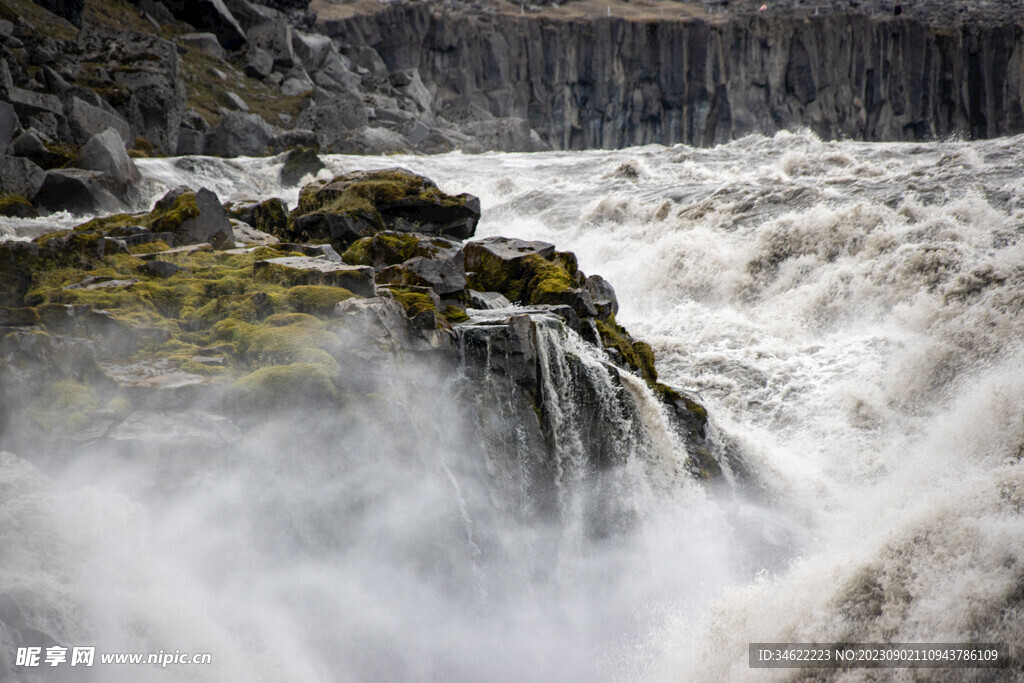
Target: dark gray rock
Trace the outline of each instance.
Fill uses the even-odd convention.
[[[42,168],[51,168],[56,165],[62,160],[61,156],[55,153],[48,148],[39,134],[33,128],[23,132],[14,139],[10,146],[10,150],[13,156],[26,158]]]
[[[0,102],[0,153],[4,152],[14,137],[21,129],[21,127],[13,106],[7,102]]]
[[[88,103],[75,95],[71,100],[68,112],[68,123],[75,140],[81,145],[94,135],[98,134],[109,128],[114,128],[125,144],[133,144],[134,138],[129,123],[120,116]]]
[[[303,111],[296,120],[296,127],[312,130],[318,134],[321,149],[329,149],[348,132],[358,129],[367,125],[368,121],[365,108],[360,98],[353,96],[337,97],[322,105],[314,104]]]
[[[407,139],[400,134],[387,128],[365,126],[342,135],[334,142],[329,151],[338,154],[354,154],[371,155],[402,154],[411,153],[412,147]]]
[[[419,286],[429,288],[438,295],[443,297],[458,294],[464,291],[467,285],[463,253],[458,250],[453,250],[454,253],[446,255],[416,256],[401,264],[390,266],[381,270],[376,277],[377,284],[391,284],[405,286]]]
[[[363,45],[342,48],[342,53],[351,60],[353,64],[364,69],[372,76],[379,79],[387,79],[389,72],[387,66],[377,51],[371,47]]]
[[[175,154],[180,156],[187,155],[201,155],[206,153],[206,134],[183,126],[179,128],[177,147]]]
[[[342,287],[360,296],[369,297],[374,295],[373,268],[363,266],[352,266],[335,262],[327,258],[305,257],[284,257],[257,261],[253,266],[254,278],[283,279],[292,285],[322,285]]]
[[[264,22],[250,28],[246,33],[249,44],[265,51],[271,55],[273,60],[273,68],[281,70],[288,70],[295,66],[297,62],[292,43],[292,33],[291,28],[287,22],[282,20]]]
[[[533,254],[538,255],[546,260],[550,259],[554,256],[555,248],[553,244],[541,241],[528,241],[515,238],[497,237],[489,237],[481,240],[477,240],[466,244],[464,248],[466,255],[466,269],[472,271],[482,270],[484,266],[484,259],[489,257],[508,262]]]
[[[163,4],[170,10],[175,17],[201,30],[214,34],[221,45],[228,50],[237,50],[246,43],[246,35],[239,23],[227,8],[222,0],[162,0]]]
[[[84,0],[33,0],[36,4],[65,19],[77,28],[82,28],[82,15],[84,8]]]
[[[274,59],[270,53],[260,48],[250,46],[245,64],[243,70],[247,76],[254,78],[262,79],[266,78],[271,74],[274,64]]]
[[[287,227],[288,210],[283,200],[276,197],[261,201],[250,201],[232,202],[225,205],[225,209],[230,217],[242,221],[259,230],[267,233],[277,235],[284,234]]]
[[[292,31],[292,44],[295,55],[301,62],[308,72],[312,73],[319,69],[333,44],[330,38],[322,34],[306,33],[299,31]]]
[[[32,199],[32,203],[37,207],[52,211],[67,211],[73,214],[85,214],[112,213],[124,211],[127,207],[109,191],[103,172],[78,169],[59,169],[46,172],[42,183]]]
[[[78,166],[85,169],[100,171],[114,180],[117,185],[127,188],[128,185],[136,183],[141,179],[141,175],[131,158],[127,154],[125,145],[115,129],[109,127],[107,130],[90,138],[79,155]]]
[[[205,54],[219,60],[225,59],[225,51],[218,39],[213,33],[207,33],[189,33],[178,36],[177,41],[182,44],[196,49]]]
[[[17,87],[13,87],[9,89],[7,98],[20,118],[25,119],[36,114],[47,113],[63,116],[64,112],[63,106],[57,96],[22,89]]]
[[[616,295],[614,289],[611,284],[600,275],[592,275],[587,277],[584,283],[584,287],[591,297],[595,306],[598,310],[600,317],[604,318],[617,313],[619,309]]]
[[[278,132],[258,115],[253,113],[232,112],[223,118],[221,122],[208,136],[206,142],[206,154],[230,158],[240,156],[261,156],[267,153],[272,141],[277,136]]]
[[[316,149],[319,145],[319,140],[317,135],[312,131],[306,129],[294,128],[276,135],[269,145],[276,152],[282,152],[298,148],[307,148]]]
[[[42,184],[45,174],[42,168],[26,158],[3,155],[0,158],[0,194],[11,194],[22,197],[30,198],[36,193]]]
[[[509,307],[513,304],[503,295],[497,292],[482,292],[470,289],[468,293],[469,298],[468,307],[483,310],[495,310]]]
[[[202,187],[195,195],[195,201],[200,215],[185,220],[174,230],[176,244],[184,245],[208,243],[216,249],[223,249],[233,247],[235,241],[229,216],[214,192]],[[188,188],[180,187],[169,192],[156,203],[155,210],[164,210],[173,206],[176,199],[184,193],[189,191]]]
[[[153,260],[147,262],[140,266],[140,270],[151,276],[160,277],[169,277],[182,269],[176,265],[167,261]]]
[[[289,186],[296,185],[309,175],[316,176],[325,166],[313,148],[308,147],[293,149],[284,156],[284,164],[280,172],[280,181],[282,185]]]

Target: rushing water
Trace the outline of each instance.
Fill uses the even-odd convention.
[[[356,679],[381,675],[427,679],[788,680],[793,672],[748,670],[746,645],[752,641],[1024,642],[1024,138],[923,144],[825,143],[808,134],[750,137],[712,149],[647,147],[610,152],[421,157],[325,157],[331,172],[399,165],[434,179],[445,190],[480,195],[485,213],[476,234],[547,240],[576,253],[583,271],[601,274],[617,288],[620,322],[655,348],[661,380],[701,395],[719,435],[735,443],[749,472],[735,487],[708,490],[651,472],[631,478],[651,488],[632,491],[643,524],[621,548],[571,555],[578,568],[549,577],[523,569],[514,582],[487,585],[460,569],[487,610],[466,611],[461,600],[402,574],[398,545],[383,553],[371,541],[373,531],[407,527],[406,542],[432,527],[423,513],[452,490],[422,491],[401,477],[393,485],[423,498],[387,508],[387,524],[342,538],[373,553],[345,552],[340,569],[312,551],[292,564],[271,551],[247,546],[250,531],[226,524],[218,536],[249,563],[249,583],[212,571],[190,573],[181,557],[161,546],[132,556],[126,582],[169,581],[161,587],[125,587],[113,619],[137,609],[138,629],[157,631],[167,649],[193,630],[207,634],[226,670],[269,680]],[[140,161],[156,196],[168,184],[207,185],[226,200],[279,195],[293,204],[299,190],[276,185],[280,161],[191,159]],[[76,491],[91,512],[77,523],[98,525],[113,514],[138,538],[173,539],[231,513],[203,508],[205,485],[191,501],[178,501],[174,533],[145,513],[86,489]],[[364,462],[357,478],[284,478],[288,484],[323,488],[270,491],[270,481],[230,482],[233,491],[265,495],[267,506],[297,494],[314,499],[292,523],[304,531],[337,487],[379,487],[380,464]],[[115,549],[75,551],[73,535],[50,523],[55,549],[36,548],[36,563],[73,562],[77,551],[99,564],[114,562]],[[510,547],[535,549],[546,532],[534,529]],[[36,481],[20,464],[6,463],[10,481]],[[920,680],[962,679],[965,672],[924,671]],[[629,386],[643,410],[658,411],[641,386]],[[441,434],[422,448],[441,453],[456,446]],[[190,560],[210,567],[211,544],[203,542]],[[362,560],[394,555],[396,567],[361,566]],[[655,435],[655,450],[671,460],[672,439]],[[70,503],[56,501],[50,515],[63,521]],[[189,596],[176,608],[169,585]],[[218,492],[218,505],[240,502]],[[853,670],[843,680],[872,679]]]

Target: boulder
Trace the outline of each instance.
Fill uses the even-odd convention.
[[[417,69],[412,68],[392,72],[389,77],[389,83],[400,92],[414,101],[421,111],[430,111],[432,107],[433,97],[424,84]]]
[[[387,128],[365,126],[343,134],[331,145],[329,152],[337,154],[384,155],[389,154],[407,154],[413,152],[408,140],[400,134]]]
[[[179,128],[178,140],[175,154],[179,156],[190,155],[201,155],[205,153],[206,149],[206,134],[183,126]]]
[[[218,41],[225,49],[234,50],[238,49],[246,43],[246,35],[239,23],[227,8],[222,0],[162,0],[163,4],[169,9],[176,18],[189,24],[202,31],[209,32],[215,35]]]
[[[51,211],[67,211],[73,214],[113,213],[122,211],[127,207],[112,194],[106,185],[106,180],[103,172],[69,168],[46,171],[42,184],[31,200],[34,205]]]
[[[0,153],[4,152],[14,137],[21,128],[19,120],[13,107],[9,102],[0,102]]]
[[[316,176],[325,166],[313,148],[309,147],[300,147],[287,152],[284,157],[284,164],[280,172],[280,183],[285,186],[295,185],[308,175]]]
[[[0,194],[8,194],[27,198],[33,196],[41,186],[45,175],[43,169],[29,159],[25,158],[3,155],[0,159]]]
[[[305,74],[286,77],[280,87],[283,95],[290,97],[304,94],[315,90],[315,84]]]
[[[584,287],[591,297],[599,313],[600,317],[605,318],[618,312],[618,304],[614,289],[610,283],[599,275],[591,275],[586,278],[584,282]]]
[[[102,133],[92,136],[83,148],[78,159],[78,166],[85,169],[100,171],[114,180],[118,186],[126,187],[141,180],[141,175],[131,158],[128,157],[124,142],[114,128],[108,128]]]
[[[332,145],[350,131],[358,129],[367,125],[368,120],[365,108],[360,98],[354,95],[348,95],[334,98],[323,104],[314,104],[302,111],[296,121],[296,127],[312,130],[318,134],[321,149],[330,149]]]
[[[213,33],[203,32],[205,33],[189,33],[181,35],[177,38],[178,42],[186,46],[191,47],[218,60],[223,60],[225,56],[225,52],[217,38]]]
[[[20,118],[25,119],[37,114],[46,113],[60,116],[64,116],[64,107],[56,96],[44,93],[35,92],[12,86],[8,91],[7,98]]]
[[[120,116],[88,103],[76,96],[71,99],[67,120],[73,136],[79,144],[86,142],[89,138],[109,128],[115,129],[125,145],[134,143],[131,127],[127,121]]]
[[[295,66],[297,62],[293,48],[291,27],[285,20],[273,20],[261,23],[249,29],[246,34],[249,45],[264,50],[272,56],[274,69],[288,70]]]
[[[356,67],[365,69],[372,76],[379,79],[386,79],[389,73],[388,68],[378,52],[374,48],[367,46],[354,46],[342,48],[342,54],[348,58]]]
[[[259,115],[253,113],[231,112],[223,118],[220,124],[206,137],[206,154],[230,158],[240,156],[260,156],[266,154],[271,143],[277,134],[276,130],[262,119]]]
[[[284,131],[274,137],[269,146],[276,152],[282,152],[298,148],[310,148],[314,149],[318,148],[319,142],[317,135],[312,131],[306,129],[295,128]]]
[[[390,266],[381,270],[376,277],[376,283],[381,284],[427,287],[441,297],[457,294],[466,289],[467,282],[462,251],[454,250],[455,254],[448,258],[416,256],[400,264]]]
[[[65,19],[77,28],[82,28],[82,16],[84,8],[84,0],[32,0],[38,5],[46,9],[56,15]]]
[[[25,158],[43,168],[52,168],[67,160],[61,155],[51,150],[44,141],[38,132],[33,129],[28,129],[14,139],[10,146],[10,150],[13,156]]]
[[[274,60],[270,53],[258,47],[250,46],[243,70],[247,76],[252,78],[263,79],[268,77],[273,70]]]
[[[163,214],[163,218],[153,221],[153,231],[166,231],[174,233],[176,243],[180,245],[190,245],[207,243],[217,250],[234,247],[234,236],[229,216],[215,193],[205,188],[193,193],[187,187],[180,187],[166,193],[154,206],[153,214]]]
[[[292,44],[294,53],[308,72],[314,72],[319,69],[329,51],[333,45],[333,41],[327,35],[306,33],[299,31],[292,31]]]
[[[431,180],[402,169],[392,168],[376,171],[360,171],[338,176],[328,183],[307,185],[301,192],[298,205],[292,215],[296,226],[313,227],[302,223],[306,216],[332,215],[376,226],[377,230],[392,230],[444,235],[458,239],[465,239],[472,236],[480,216],[479,198],[466,194],[452,195],[444,193]],[[316,239],[315,234],[306,233],[309,238]]]
[[[230,217],[244,222],[261,231],[272,234],[283,234],[287,228],[288,210],[284,202],[278,198],[272,198],[261,201],[248,201],[228,203],[225,208]]]
[[[314,80],[318,85],[332,91],[358,94],[362,90],[360,78],[350,70],[348,60],[332,48],[325,56],[320,66],[315,72]]]
[[[257,261],[253,266],[254,277],[265,280],[277,281],[289,286],[306,285],[321,285],[341,287],[361,296],[370,297],[374,295],[374,284],[373,269],[365,266],[353,266],[337,263],[326,258],[302,256],[304,257],[283,257]]]

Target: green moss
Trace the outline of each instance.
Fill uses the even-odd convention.
[[[299,312],[325,317],[332,313],[337,303],[356,296],[345,288],[310,285],[308,286],[298,286],[291,288],[284,293],[284,300],[293,308]]]
[[[405,308],[407,316],[411,318],[425,311],[436,311],[432,298],[427,293],[415,291],[405,288],[392,288],[390,291],[396,300]]]
[[[164,242],[160,240],[153,240],[155,241],[134,245],[129,248],[129,252],[133,254],[144,254],[155,253],[168,250],[171,248]]]
[[[616,349],[631,369],[636,370],[643,379],[652,387],[657,387],[657,373],[655,368],[654,355],[650,346],[644,342],[634,341],[627,331],[618,324],[613,314],[606,320],[595,320],[603,345],[607,348]]]
[[[326,406],[335,404],[339,395],[330,375],[322,366],[306,363],[295,363],[261,368],[236,381],[229,390],[226,402],[233,409],[245,411],[276,411],[287,407]]]
[[[21,196],[12,194],[4,194],[0,196],[0,216],[12,217],[29,218],[35,217],[39,214],[28,200]]]
[[[358,240],[349,246],[349,247],[342,255],[342,260],[349,265],[360,265],[369,266],[373,265],[372,247],[373,241],[373,237],[366,237]]]
[[[78,431],[86,428],[94,418],[95,413],[101,408],[99,397],[95,389],[88,385],[68,380],[59,380],[47,386],[37,398],[30,403],[28,413],[33,421],[47,431],[62,429],[66,431]]]
[[[469,278],[470,287],[483,291],[493,291],[501,293],[514,302],[529,305],[565,302],[558,298],[575,286],[575,259],[569,254],[557,253],[551,261],[537,254],[531,254],[512,260],[504,260],[483,251],[480,255],[480,266]]]
[[[443,316],[448,322],[454,324],[468,321],[470,318],[462,308],[450,305],[444,309]]]

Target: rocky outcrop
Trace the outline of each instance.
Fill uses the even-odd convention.
[[[1024,28],[1020,23],[931,25],[922,19],[889,14],[831,13],[818,16],[778,12],[728,15],[714,19],[635,20],[613,17],[563,18],[433,11],[422,5],[392,5],[375,14],[325,21],[325,30],[343,45],[376,50],[392,72],[414,69],[434,93],[434,111],[481,109],[496,117],[523,119],[555,149],[611,148],[652,143],[708,145],[746,135],[807,127],[827,139],[918,140],[954,135],[981,138],[1024,132]]]
[[[149,213],[109,215],[29,242],[0,242],[0,328],[4,328],[0,384],[27,395],[32,414],[14,420],[6,438],[37,438],[40,429],[55,450],[92,444],[115,451],[139,441],[155,442],[161,432],[215,447],[233,439],[268,410],[330,415],[369,390],[358,382],[406,354],[429,355],[434,366],[451,369],[456,389],[475,410],[491,473],[526,471],[531,492],[523,516],[563,515],[559,477],[602,473],[586,532],[602,537],[628,521],[630,511],[612,500],[616,470],[646,439],[637,418],[637,400],[662,401],[675,416],[696,476],[714,476],[699,458],[708,448],[703,409],[684,395],[658,383],[650,347],[632,337],[614,321],[614,292],[608,282],[580,273],[574,256],[546,243],[499,238],[471,241],[430,228],[452,224],[436,215],[439,206],[463,210],[473,198],[443,194],[428,179],[395,170],[357,173],[303,189],[307,202],[321,193],[345,203],[358,196],[378,219],[340,254],[329,245],[297,242],[240,248],[226,212],[211,191],[180,188],[169,192]],[[40,359],[81,343],[73,369]],[[233,207],[234,214],[252,219],[273,200]],[[181,415],[203,405],[202,415],[182,426]],[[273,219],[263,227],[281,229]]]

